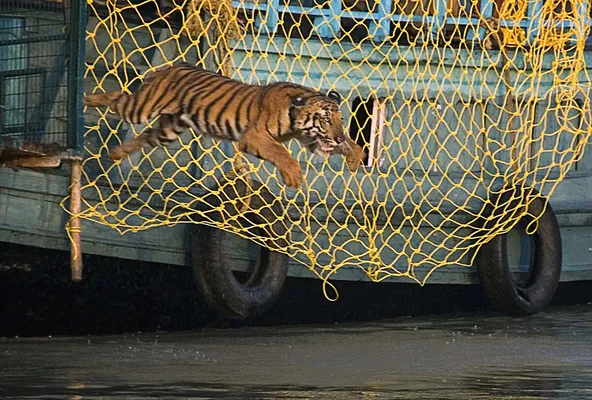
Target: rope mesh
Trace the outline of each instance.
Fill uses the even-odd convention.
[[[125,233],[181,223],[201,223],[223,229],[289,255],[307,266],[326,283],[341,267],[361,268],[373,282],[393,276],[405,276],[423,285],[436,269],[448,266],[470,266],[479,247],[496,235],[509,231],[528,211],[526,206],[535,196],[530,187],[549,197],[572,165],[580,159],[590,135],[590,79],[585,68],[584,50],[589,30],[587,2],[576,1],[479,1],[443,0],[363,1],[271,0],[267,2],[219,0],[88,0],[86,94],[120,90],[130,93],[155,69],[183,60],[249,83],[262,84],[285,80],[325,91],[336,88],[344,98],[341,107],[347,132],[369,153],[365,166],[353,174],[338,154],[327,160],[316,159],[296,142],[288,144],[292,155],[300,161],[307,182],[299,191],[284,187],[273,166],[240,153],[232,143],[212,140],[189,130],[170,146],[136,154],[117,163],[108,158],[109,149],[147,128],[123,123],[105,109],[86,108],[86,158],[83,165],[83,206],[79,216]],[[510,187],[515,192],[508,204],[492,204],[495,194]],[[265,193],[272,193],[273,207]]]

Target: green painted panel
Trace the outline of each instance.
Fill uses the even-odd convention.
[[[562,165],[569,161],[573,161],[577,155],[576,151],[578,143],[579,137],[577,133],[579,127],[581,127],[581,114],[580,110],[569,104],[562,104],[542,102],[537,105],[536,114],[533,123],[533,135],[531,168],[539,171],[542,173],[559,174]],[[537,153],[541,156],[536,157]]]
[[[287,79],[322,89],[337,88],[351,101],[343,106],[345,120],[350,121],[355,96],[366,100],[371,95],[387,98],[389,122],[384,139],[389,142],[389,158],[398,169],[388,177],[359,171],[351,181],[340,156],[332,156],[329,165],[309,154],[296,142],[289,143],[290,149],[301,162],[306,174],[309,197],[295,198],[298,204],[311,206],[306,233],[295,227],[294,239],[304,241],[311,232],[321,236],[316,242],[315,254],[323,264],[330,258],[344,260],[368,247],[368,240],[358,228],[360,221],[378,221],[377,228],[387,225],[377,243],[381,249],[379,257],[405,271],[408,254],[420,253],[436,255],[443,247],[465,245],[460,238],[458,243],[442,243],[443,235],[426,227],[414,232],[407,226],[395,232],[403,217],[401,207],[411,209],[421,202],[424,215],[438,205],[441,211],[452,213],[467,200],[466,193],[458,187],[459,183],[477,197],[467,207],[479,209],[487,187],[477,178],[464,176],[466,171],[479,172],[479,164],[475,160],[484,158],[486,170],[501,176],[509,166],[512,139],[509,114],[500,112],[502,93],[498,91],[499,74],[481,54],[443,49],[436,73],[425,55],[415,55],[407,49],[384,45],[382,54],[369,52],[365,47],[348,49],[322,48],[315,40],[306,44],[293,39],[289,46],[276,37],[276,45],[263,52],[235,51],[236,78],[255,83]],[[66,250],[68,243],[64,229],[66,218],[58,205],[68,189],[64,178],[28,172],[13,172],[2,169],[0,173],[0,239]],[[590,279],[592,265],[587,260],[592,247],[592,179],[584,174],[592,168],[586,152],[576,172],[560,185],[552,199],[563,228],[566,262],[563,279]],[[101,154],[101,163],[87,163],[89,174],[116,183],[129,182],[133,188],[146,183],[146,191],[137,192],[138,199],[148,201],[151,187],[172,191],[188,185],[195,170],[183,170],[167,183],[162,180],[178,171],[178,167],[162,149],[152,156],[160,171],[153,174],[153,167],[135,156],[113,168],[101,143],[107,140],[110,147],[133,134],[129,128],[111,121],[87,137],[87,148]],[[187,263],[186,225],[157,229],[121,236],[108,227],[86,222],[83,226],[83,252],[182,265]],[[549,166],[573,146],[575,138],[567,135],[552,136],[561,124],[546,103],[538,103],[534,115],[527,106],[520,115],[518,126],[534,125],[533,133],[516,131],[514,135],[531,135],[525,143],[560,150],[554,155],[541,158],[539,167]],[[125,70],[134,70],[123,83],[132,87],[147,67],[175,57],[177,48],[154,49],[151,34],[145,28],[134,31],[134,37],[123,38],[123,46],[150,48],[146,53],[132,52]],[[221,174],[228,164],[218,167],[229,152],[229,146],[221,145],[218,150],[204,157],[201,149],[183,150],[177,159],[182,166],[197,155],[200,169]],[[471,268],[452,267],[437,271],[429,283],[472,283],[476,280]],[[253,245],[235,238],[229,254],[235,260],[237,269],[246,269],[254,260]],[[531,98],[549,93],[553,81],[544,77],[535,93],[524,93],[524,74],[511,71],[516,82],[515,96],[535,105]],[[374,263],[369,253],[349,260],[351,266],[338,272],[335,279],[363,280],[364,276],[358,267]],[[283,186],[274,167],[251,158],[261,169],[260,177],[276,190]],[[445,228],[450,230],[461,224],[466,216],[455,214]],[[360,206],[378,198],[384,200],[382,208],[370,210]],[[314,276],[294,261],[292,276]],[[105,90],[120,90],[119,83],[111,78],[104,80]],[[104,35],[95,38],[100,49],[110,46],[110,36]],[[134,202],[133,195],[124,191],[112,201]],[[448,200],[442,204],[441,195],[430,190],[436,180]],[[105,52],[103,69],[112,64],[116,53]],[[184,200],[205,187],[190,187],[187,193],[178,193]],[[302,218],[302,207],[293,207],[288,211],[293,218]],[[98,50],[87,47],[87,61],[95,60]],[[96,123],[97,116],[92,109],[85,116],[87,123]],[[338,201],[353,206],[352,212],[333,205]],[[265,49],[268,38],[260,38],[253,46]],[[337,250],[328,247],[329,235],[333,242],[344,244]],[[91,76],[85,80],[86,93],[93,89]],[[404,59],[417,66],[412,73],[406,68]],[[156,197],[150,203],[161,207],[164,199]],[[458,67],[458,57],[468,60],[463,68]],[[214,146],[214,142],[204,138],[203,146]],[[176,143],[168,151],[176,152],[180,147]],[[163,39],[168,34],[166,29],[158,33]],[[187,144],[191,138],[186,133],[182,139]],[[592,56],[586,54],[587,62],[592,66]],[[197,59],[197,54],[190,54],[189,61]],[[525,146],[522,151],[538,151]],[[362,58],[369,62],[360,67]],[[546,68],[552,60],[545,58]],[[96,20],[89,23],[91,31]],[[330,61],[338,55],[339,62]]]
[[[57,249],[67,250],[69,245],[64,229],[66,217],[58,205],[68,187],[65,178],[24,171],[15,172],[1,168],[0,179],[0,240]],[[110,228],[85,221],[83,225],[83,251],[88,254],[96,254],[152,262],[184,265],[188,262],[186,225],[180,225],[170,228],[156,228],[134,234],[120,235]],[[592,212],[565,214],[561,206],[571,203],[552,203],[558,212],[563,236],[565,265],[562,280],[573,280],[590,279],[592,272],[591,254],[592,250]],[[405,250],[405,242],[417,247],[422,245],[407,228],[393,236],[391,228],[386,228],[380,240],[391,244],[390,249],[383,249],[382,257],[395,262]],[[429,280],[430,284],[474,283],[476,279],[473,268],[447,267],[437,271]],[[229,255],[235,262],[236,269],[246,269],[254,260],[255,246],[235,236]],[[360,251],[358,247],[367,245],[363,236],[359,234],[353,241],[350,234],[350,242],[334,253],[324,250],[321,239],[319,257],[336,256],[342,259],[347,256],[345,250]],[[350,231],[357,232],[352,220],[348,226],[334,222],[325,225],[338,242],[347,237]],[[340,270],[333,279],[366,280],[365,274],[356,266]],[[290,269],[291,276],[308,277],[315,276],[307,269],[294,260]],[[438,247],[427,243],[422,246],[422,252],[430,253]],[[438,243],[437,234],[424,230],[432,243]],[[590,178],[570,179],[580,186],[587,181],[590,185]],[[310,229],[319,231],[321,225],[310,223]],[[303,235],[295,231],[295,240],[303,240]],[[399,262],[401,269],[405,269],[405,262]],[[406,282],[406,278],[390,280]]]

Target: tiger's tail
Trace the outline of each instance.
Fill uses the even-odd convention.
[[[129,102],[135,103],[134,95],[128,95],[121,92],[108,92],[106,93],[98,93],[86,95],[84,99],[84,105],[90,107],[97,107],[106,106],[127,123],[137,124],[147,122],[142,120],[142,115],[133,111],[135,107],[127,107]],[[132,111],[125,111],[131,109]]]
[[[108,106],[109,108],[114,109],[114,107],[117,103],[123,94],[124,93],[118,92],[110,92],[106,93],[99,93],[86,95],[84,99],[84,105],[90,107]]]

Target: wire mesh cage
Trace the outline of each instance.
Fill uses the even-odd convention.
[[[76,148],[79,144],[77,139],[76,118],[69,118],[71,113],[76,110],[78,100],[76,84],[80,71],[77,64],[79,56],[76,44],[80,27],[78,0],[3,0],[0,4],[0,146],[8,148],[20,148],[32,144],[50,145],[54,149]]]

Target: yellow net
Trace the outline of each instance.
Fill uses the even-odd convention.
[[[494,236],[509,231],[525,213],[531,187],[548,197],[580,157],[590,136],[590,85],[584,50],[590,27],[587,1],[475,0],[88,0],[85,93],[132,92],[154,69],[183,60],[249,83],[264,84],[277,81],[290,81],[323,91],[334,89],[343,95],[342,110],[347,132],[368,152],[367,164],[355,173],[350,172],[339,154],[319,160],[294,141],[287,146],[301,164],[307,182],[299,191],[284,187],[274,167],[238,152],[232,143],[212,140],[192,131],[182,134],[178,142],[116,162],[108,158],[109,150],[146,128],[127,124],[103,108],[86,108],[86,156],[83,166],[83,206],[79,216],[125,233],[181,223],[202,223],[229,231],[294,257],[326,282],[342,267],[361,268],[373,282],[400,275],[424,284],[435,269],[448,266],[470,266],[479,247]],[[491,204],[495,194],[508,187],[519,187],[511,204]],[[508,218],[490,219],[487,207],[502,211]]]

